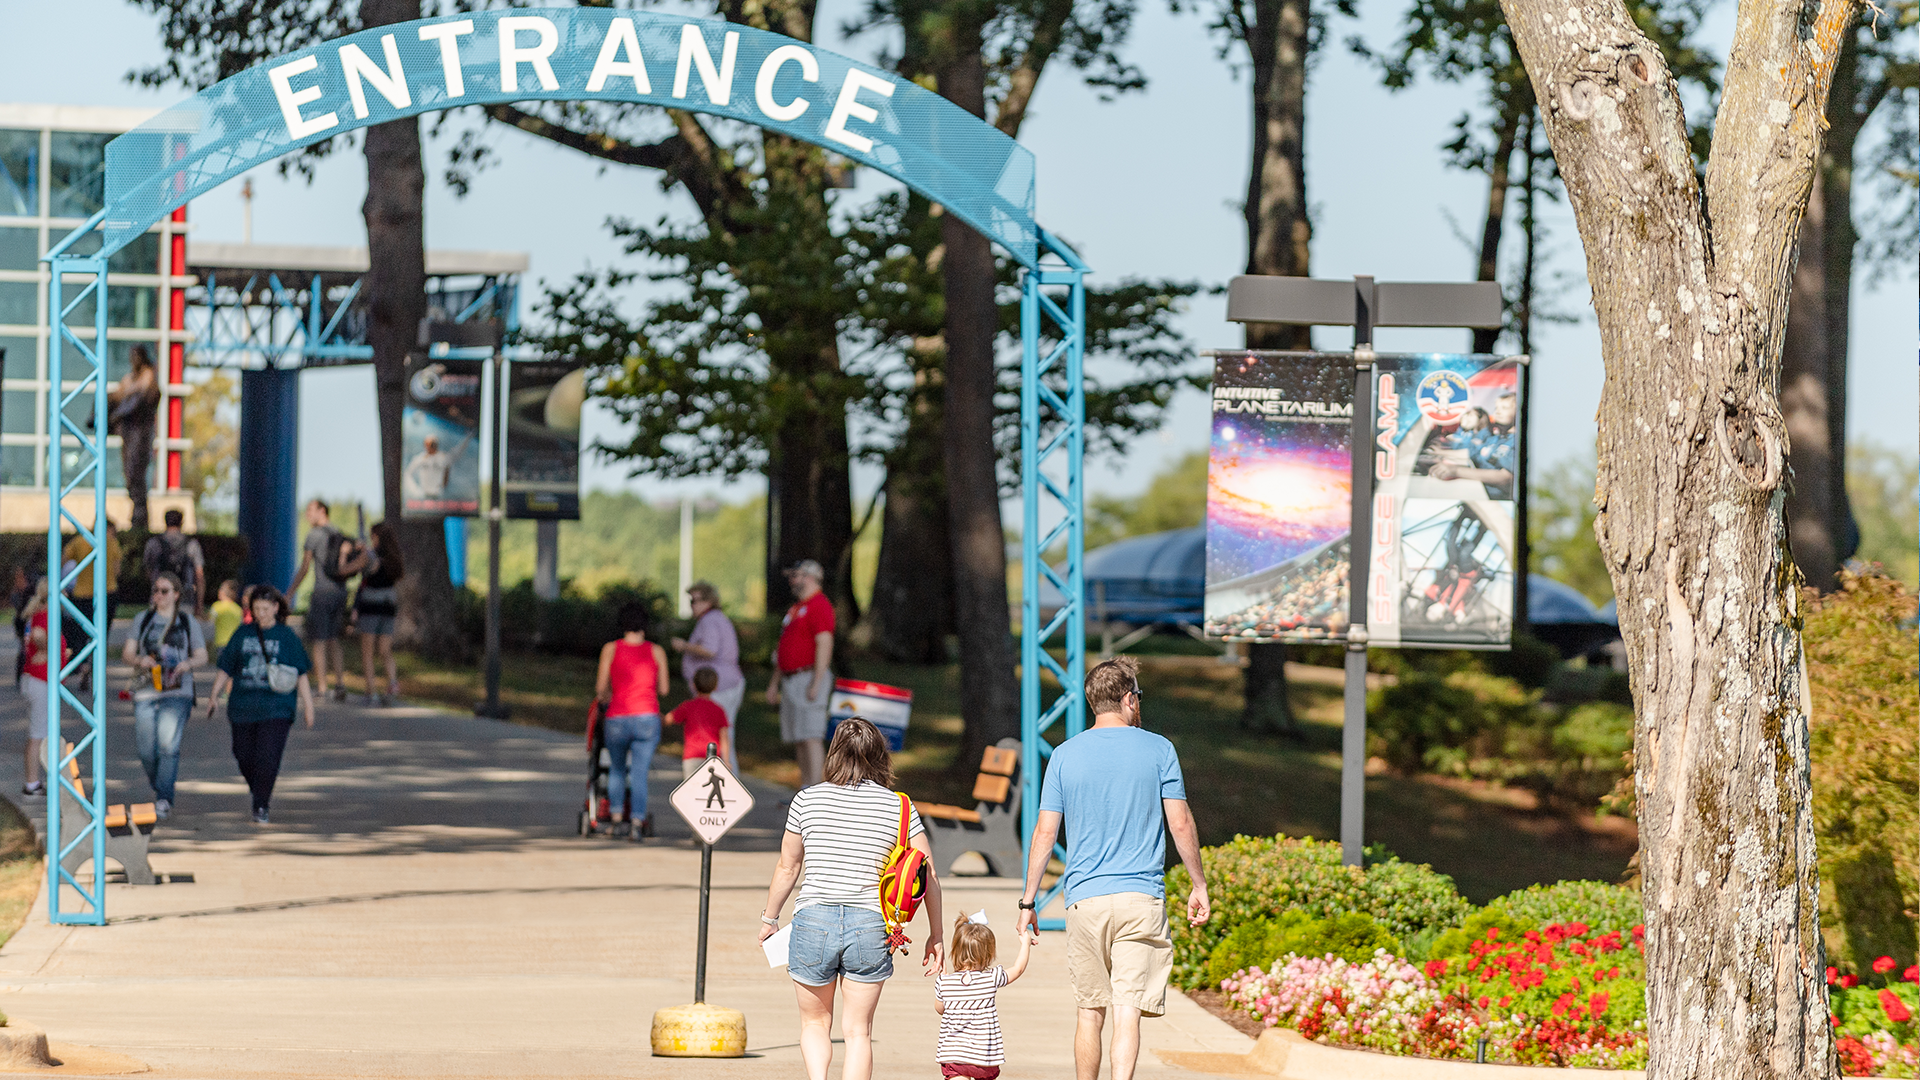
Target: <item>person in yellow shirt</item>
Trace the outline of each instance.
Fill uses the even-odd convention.
[[[106,587],[103,635],[110,629],[118,599],[118,583],[122,560],[122,551],[115,524],[111,518],[105,520],[106,550],[104,563]],[[63,575],[93,551],[86,534],[77,531],[62,548]],[[90,567],[74,579],[70,595],[77,605],[85,609],[90,608],[94,589],[94,576]],[[62,633],[76,653],[90,640],[81,624],[70,620]],[[84,676],[88,668],[82,667],[80,674]]]
[[[217,599],[209,608],[213,621],[213,650],[216,654],[224,648],[227,642],[244,621],[244,612],[239,602],[239,589],[236,581],[230,579],[222,582],[218,588]]]

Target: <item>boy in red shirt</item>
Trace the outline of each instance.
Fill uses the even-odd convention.
[[[717,755],[723,762],[728,760],[727,741],[724,737],[728,722],[725,710],[711,697],[718,684],[718,675],[712,667],[702,667],[695,672],[693,678],[694,697],[676,708],[668,715],[667,724],[682,724],[684,737],[683,760],[683,776],[692,777],[705,759],[707,747],[711,742],[717,746]]]

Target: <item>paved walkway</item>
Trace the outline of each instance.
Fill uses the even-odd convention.
[[[691,1000],[699,855],[663,797],[679,779],[676,761],[657,760],[651,776],[661,839],[641,846],[572,835],[586,765],[580,739],[423,708],[378,710],[325,704],[316,730],[295,729],[269,829],[248,822],[246,793],[227,749],[227,724],[195,718],[186,735],[177,812],[155,835],[155,871],[192,877],[192,884],[107,887],[109,926],[53,928],[41,905],[0,953],[0,1011],[45,1026],[54,1040],[134,1055],[165,1077],[803,1077],[791,983],[759,954],[756,919],[775,858],[784,791],[755,782],[756,810],[715,853],[708,1000],[747,1013],[750,1056],[730,1061],[652,1059],[647,1046],[652,1012]],[[1011,1077],[1070,1078],[1073,1011],[1057,935],[1044,935],[1029,975],[1001,996]],[[878,1077],[938,1076],[931,1059],[937,1022],[928,983],[904,967],[883,996],[875,1046]],[[1167,1018],[1147,1022],[1148,1049],[1245,1053],[1251,1041],[1176,994]],[[116,702],[109,741],[110,798],[140,801],[150,797],[131,744],[130,707]],[[947,877],[948,910],[986,908],[1006,940],[1018,896],[1014,882]],[[18,791],[24,702],[0,687],[0,785]],[[1194,1077],[1145,1053],[1140,1077]]]

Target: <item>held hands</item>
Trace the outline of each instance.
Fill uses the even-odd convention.
[[[1030,939],[1033,944],[1038,944],[1037,929],[1037,911],[1023,907],[1018,913],[1016,921],[1016,933],[1024,939]]]
[[[1196,927],[1206,922],[1210,916],[1210,898],[1204,883],[1196,883],[1188,898],[1187,904],[1189,924]]]
[[[780,693],[777,683],[769,686],[764,696],[768,705],[777,707],[780,703]]]

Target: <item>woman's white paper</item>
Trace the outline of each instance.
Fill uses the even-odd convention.
[[[761,943],[770,967],[776,968],[788,965],[791,923],[781,927]]]

